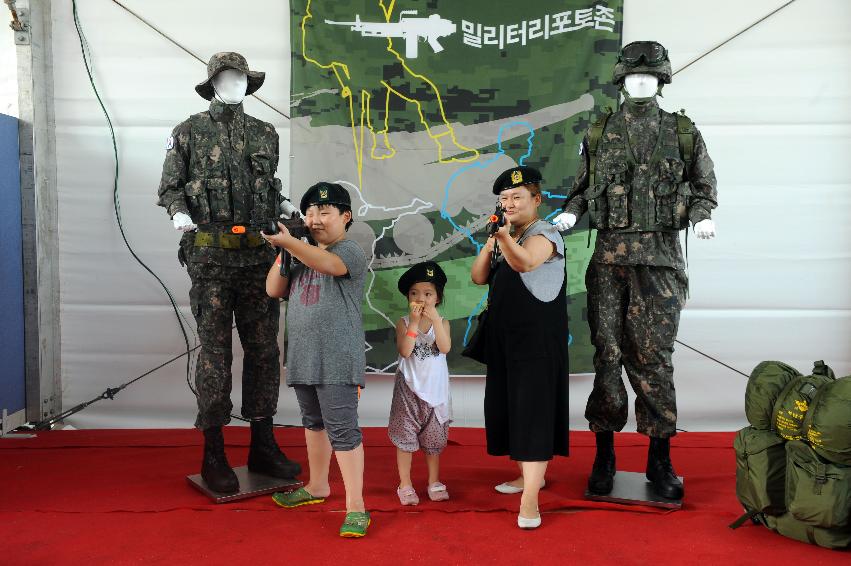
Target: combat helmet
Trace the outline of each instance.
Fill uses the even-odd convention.
[[[670,84],[672,80],[672,72],[667,50],[660,43],[653,41],[636,41],[623,46],[618,55],[618,60],[614,69],[612,81],[615,85],[622,85],[625,76],[629,74],[644,73],[656,76],[662,84]]]

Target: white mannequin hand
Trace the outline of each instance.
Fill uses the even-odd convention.
[[[714,222],[710,219],[705,219],[700,221],[693,227],[695,235],[700,239],[711,239],[715,237],[716,233]]]
[[[566,231],[572,228],[576,224],[577,220],[576,214],[568,213],[563,212],[554,218],[552,222],[555,227],[560,231]]]
[[[192,218],[187,214],[182,212],[178,212],[172,217],[174,228],[179,231],[186,232],[193,231],[197,229],[197,225],[193,223]]]

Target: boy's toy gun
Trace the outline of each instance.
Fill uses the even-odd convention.
[[[437,40],[442,37],[448,36],[456,32],[457,26],[452,21],[441,18],[438,14],[433,14],[427,17],[405,17],[409,15],[417,16],[417,10],[401,10],[398,22],[365,22],[361,21],[358,14],[355,21],[339,22],[325,19],[325,24],[350,26],[351,31],[359,32],[364,37],[400,37],[405,39],[405,57],[410,58],[416,58],[418,54],[418,47],[417,43],[420,37],[429,44],[435,54],[440,52],[444,49]]]
[[[280,232],[278,222],[284,225],[292,236],[298,239],[307,239],[308,244],[315,245],[308,228],[301,214],[289,200],[284,198],[280,206],[280,214],[279,218],[264,221],[261,226],[261,230],[268,235],[273,235]],[[280,276],[289,278],[292,264],[299,261],[283,248],[280,269]]]
[[[300,213],[296,212],[289,218],[281,218],[267,221],[262,225],[261,230],[268,235],[273,235],[280,232],[278,222],[284,225],[293,237],[300,239],[310,236],[310,233]]]
[[[260,222],[260,228],[265,234],[272,235],[279,233],[278,221],[284,224],[293,236],[299,239],[309,236],[309,232],[299,211],[291,201],[283,196],[278,207],[278,218],[265,220]]]

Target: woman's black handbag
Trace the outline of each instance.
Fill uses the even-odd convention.
[[[467,345],[461,353],[461,355],[470,358],[483,364],[487,364],[487,338],[486,329],[488,314],[487,306],[477,317],[477,326],[473,334],[468,341]]]

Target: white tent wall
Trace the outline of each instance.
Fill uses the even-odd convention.
[[[691,297],[682,317],[679,339],[747,373],[762,359],[780,359],[806,371],[814,359],[825,359],[842,375],[851,373],[851,229],[847,220],[851,207],[851,61],[850,4],[844,0],[799,0],[675,76],[661,103],[669,111],[685,107],[706,138],[719,181],[718,237],[710,243],[689,238]],[[52,2],[59,215],[63,408],[70,408],[161,364],[183,350],[183,340],[164,292],[125,250],[112,209],[113,156],[109,132],[86,75],[69,2]],[[205,67],[110,0],[79,0],[79,12],[92,57],[97,85],[115,126],[120,167],[119,190],[125,233],[138,254],[172,291],[188,320],[188,279],[176,259],[178,236],[162,208],[154,206],[166,139],[174,125],[207,105],[192,88],[205,77]],[[252,68],[267,71],[267,81],[258,94],[276,108],[288,114],[289,74],[289,18],[286,1],[254,0],[234,4],[220,0],[125,0],[125,5],[204,60],[216,51],[235,50],[245,54]],[[624,42],[654,38],[668,47],[675,70],[786,2],[776,0],[698,2],[625,0]],[[185,382],[185,366],[182,360],[158,370],[121,392],[115,400],[103,400],[67,420],[76,427],[186,427],[194,420],[195,401]],[[674,355],[681,427],[687,430],[727,430],[742,426],[745,378],[681,346]],[[455,377],[451,385],[457,426],[482,426],[482,377]],[[389,376],[368,376],[360,408],[362,426],[386,425],[392,384]],[[288,123],[282,115],[250,97],[246,112],[276,125],[282,141],[281,178],[288,182]],[[571,379],[571,427],[584,429],[583,407],[591,386],[590,375]],[[298,424],[298,410],[292,392],[283,385],[276,422]],[[234,335],[234,405],[238,412],[241,351]]]

